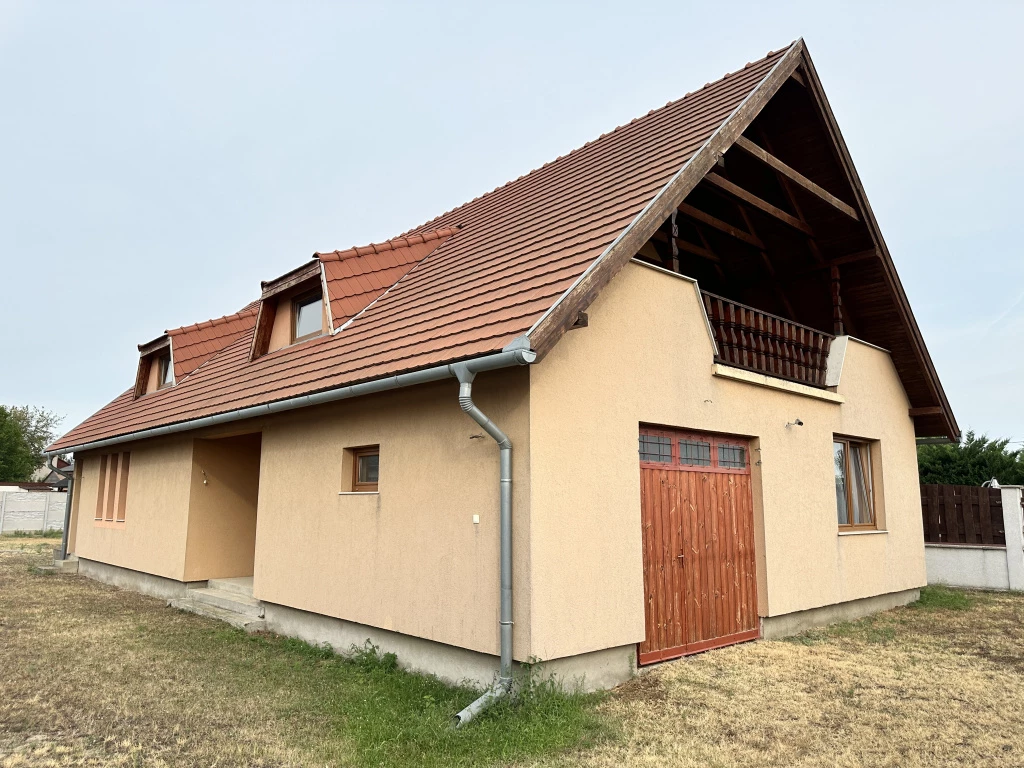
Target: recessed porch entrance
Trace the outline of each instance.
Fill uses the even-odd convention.
[[[195,439],[193,445],[192,470],[185,561],[185,582],[253,576],[254,566],[261,449],[261,433],[255,433],[214,439]]]

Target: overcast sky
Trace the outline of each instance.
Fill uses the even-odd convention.
[[[66,415],[65,432],[133,384],[139,344],[170,328],[233,312],[258,295],[260,283],[305,262],[315,252],[388,239],[802,36],[808,45],[961,427],[1024,441],[1024,261],[1021,243],[1024,3],[701,3],[531,4],[374,4],[373,8],[340,3],[0,2],[0,403],[41,405]]]

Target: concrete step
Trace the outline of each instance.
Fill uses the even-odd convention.
[[[264,614],[262,603],[251,597],[218,589],[207,588],[188,589],[187,597],[196,601],[212,605],[225,610],[256,618],[262,618]]]
[[[253,577],[242,577],[210,579],[206,587],[210,588],[242,595],[251,598],[253,595]]]
[[[209,618],[219,620],[250,633],[265,630],[266,626],[265,620],[224,609],[208,603],[197,601],[188,597],[168,600],[168,606],[180,610],[185,611]]]
[[[58,573],[74,574],[78,573],[79,563],[77,557],[70,557],[65,560],[54,560],[53,566]]]

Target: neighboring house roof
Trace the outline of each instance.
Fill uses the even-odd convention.
[[[500,351],[521,336],[543,356],[617,272],[659,228],[799,66],[817,82],[802,40],[797,42],[604,135],[526,175],[406,233],[403,238],[347,251],[319,254],[336,332],[249,360],[251,328],[212,355],[207,346],[203,363],[174,386],[135,399],[131,389],[50,446],[49,450],[65,449],[100,440]],[[908,328],[904,381],[921,388],[911,393],[912,404],[942,409],[944,433],[959,434],[884,244],[878,246],[895,285],[884,300],[898,306],[891,316]],[[859,202],[873,226],[865,198]]]
[[[39,490],[51,491],[57,488],[68,486],[66,481],[62,484],[56,481],[52,482],[47,481],[43,482],[35,482],[27,481],[16,483],[4,483],[0,485],[8,488],[16,486],[19,490],[26,491],[41,491]]]

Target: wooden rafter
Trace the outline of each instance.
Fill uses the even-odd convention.
[[[793,273],[794,278],[818,272],[836,266],[872,259],[881,258],[877,249],[867,249],[869,250],[860,251],[833,258],[825,262],[811,266]]]
[[[759,249],[764,249],[764,244],[759,238],[711,215],[683,201],[677,209],[689,218],[700,222],[742,241],[747,244]]]
[[[714,268],[717,275],[724,285],[727,281],[726,274],[722,261],[714,251],[702,227],[694,222],[690,222],[697,233],[700,239],[704,249],[715,257]]]
[[[720,262],[721,260],[717,255],[707,248],[692,243],[678,236],[675,240],[676,249],[715,262]],[[652,237],[652,241],[659,244],[668,244],[668,235],[663,232],[659,232]]]
[[[784,175],[775,169],[771,168],[797,218],[806,224],[808,223],[793,189],[792,182]],[[817,262],[822,263],[826,261],[822,254],[815,236],[808,236],[807,243],[812,256]],[[768,152],[772,153],[773,149],[770,141],[762,126],[758,123],[756,126],[762,143]]]
[[[721,190],[809,236],[813,236],[813,232],[809,226],[798,218],[764,200],[723,177],[715,172],[707,174],[704,180]]]
[[[763,245],[759,250],[762,262],[769,276],[769,281],[771,286],[777,297],[783,305],[789,315],[789,319],[797,323],[798,321],[795,311],[791,303],[782,288],[773,265]],[[754,225],[745,208],[737,203],[737,207],[749,231],[756,237],[756,233]]]
[[[736,139],[735,145],[749,154],[785,176],[809,192],[855,220],[859,220],[859,216],[854,208],[772,155],[762,148],[745,137],[741,136]]]
[[[713,262],[720,263],[721,259],[713,252],[703,247],[691,243],[680,238],[677,242],[679,249],[696,256],[709,260]]]
[[[847,308],[843,304],[839,292],[839,282],[837,278],[838,264],[831,264],[834,333],[838,336],[848,332],[852,333],[854,327]],[[776,168],[771,168],[797,217],[806,224],[806,218],[793,189],[793,182]],[[815,237],[812,235],[807,237],[807,245],[813,257],[819,266],[827,266],[827,261],[823,255]],[[771,142],[762,126],[758,124],[756,128],[764,147],[770,155],[774,152]],[[806,87],[806,83],[800,83]]]

